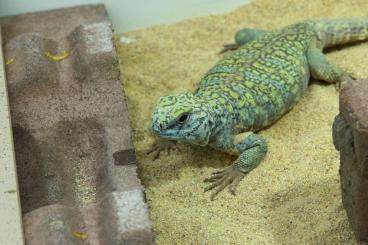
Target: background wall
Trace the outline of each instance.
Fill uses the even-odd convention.
[[[30,1],[24,0],[0,0],[0,16],[11,15],[63,7],[73,6],[82,4],[95,3],[104,3],[106,6],[113,23],[116,32],[122,32],[146,27],[157,24],[165,24],[172,23],[195,16],[199,16],[225,12],[236,8],[244,4],[251,2],[253,0],[132,0],[45,0],[34,0]]]

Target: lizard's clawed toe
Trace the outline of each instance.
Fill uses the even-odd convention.
[[[223,174],[220,172],[214,172],[211,177],[204,179],[204,182],[213,182],[217,181],[223,177]]]
[[[204,182],[211,182],[212,184],[206,187],[204,190],[206,192],[214,189],[210,197],[211,201],[215,200],[214,199],[217,195],[219,193],[227,187],[225,186],[229,186],[229,190],[231,194],[235,195],[236,188],[245,175],[245,174],[241,172],[232,166],[229,167],[221,171],[217,171],[213,173],[211,177],[205,179]]]
[[[243,177],[239,177],[235,178],[231,184],[229,186],[229,190],[231,194],[235,196],[236,194],[236,189]]]
[[[154,157],[153,155],[153,160],[155,160],[159,158],[161,153],[162,152],[166,150],[169,156],[172,150],[176,150],[180,152],[180,150],[176,144],[177,143],[176,141],[162,140],[158,140],[150,147],[152,148],[145,153],[148,155],[154,152],[155,152]]]
[[[223,49],[219,52],[219,54],[226,53],[226,52],[235,50],[239,48],[240,46],[240,45],[235,43],[233,44],[225,44]]]

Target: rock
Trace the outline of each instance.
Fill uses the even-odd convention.
[[[368,241],[368,80],[359,80],[352,83],[341,91],[340,98],[340,113],[335,119],[333,127],[333,141],[336,149],[340,151],[340,173],[343,205],[346,210],[349,220],[353,228],[355,234],[358,239]]]

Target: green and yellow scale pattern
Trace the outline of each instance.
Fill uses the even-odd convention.
[[[243,46],[218,62],[204,77],[200,82],[199,86],[194,95],[205,98],[219,114],[227,118],[229,122],[235,125],[239,125],[239,131],[249,130],[256,131],[271,124],[294,106],[306,89],[309,81],[309,72],[308,63],[306,57],[306,51],[309,47],[311,42],[316,35],[308,23],[300,23],[278,31],[268,33],[260,39]]]
[[[214,174],[206,180],[214,183],[205,190],[217,188],[212,194],[212,198],[226,186],[230,185],[230,191],[234,193],[236,186],[243,176],[260,164],[267,151],[267,144],[265,139],[256,132],[270,125],[291,109],[300,99],[307,88],[311,77],[331,83],[344,81],[351,78],[327,60],[321,51],[325,48],[347,43],[368,39],[368,18],[361,19],[311,20],[298,23],[277,30],[269,31],[254,29],[245,29],[238,32],[236,38],[239,48],[223,58],[203,76],[193,94],[189,92],[176,95],[169,95],[160,98],[153,114],[152,127],[153,131],[157,136],[172,140],[179,140],[201,145],[209,145],[214,148],[239,156],[232,166]],[[243,136],[244,131],[250,133]]]

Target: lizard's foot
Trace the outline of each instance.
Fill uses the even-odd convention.
[[[148,154],[148,155],[154,152],[155,152],[153,159],[154,160],[158,159],[160,155],[161,152],[166,150],[168,155],[170,155],[171,150],[176,150],[180,151],[177,145],[177,141],[159,139],[152,145],[150,150],[145,153]]]
[[[235,43],[233,44],[225,44],[224,47],[219,53],[220,54],[230,51],[232,51],[237,49],[241,46],[240,45]]]
[[[229,186],[229,190],[234,196],[236,193],[236,189],[241,180],[243,179],[246,174],[240,171],[233,165],[232,165],[220,171],[217,171],[213,172],[211,177],[205,179],[204,182],[211,182],[212,184],[207,187],[206,187],[204,191],[206,192],[215,188],[217,188],[212,192],[211,197],[211,201],[213,201],[216,195],[220,192],[225,189],[226,186]]]
[[[336,84],[336,90],[339,91],[343,88],[347,86],[348,86],[348,84],[354,80],[358,79],[353,75],[353,74],[345,72],[342,77]]]

